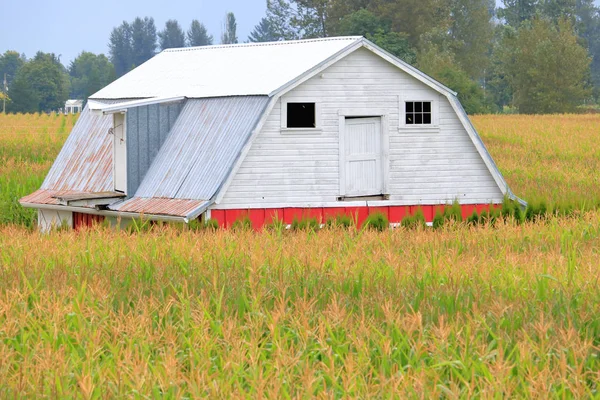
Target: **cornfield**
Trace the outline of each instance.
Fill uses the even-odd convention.
[[[456,222],[436,230],[399,228],[382,232],[336,228],[313,231],[192,231],[161,225],[145,233],[131,233],[97,226],[80,232],[58,231],[44,236],[29,228],[35,221],[12,201],[37,188],[67,135],[33,126],[27,132],[4,131],[4,117],[0,117],[0,211],[13,210],[0,224],[0,398],[185,398],[208,397],[329,398],[352,397],[402,398],[597,397],[600,378],[600,211],[577,210],[571,215],[518,224],[511,220],[475,227]],[[480,116],[473,120],[513,190],[525,199],[591,204],[598,200],[598,116]]]

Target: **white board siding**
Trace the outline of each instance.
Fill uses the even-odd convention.
[[[37,220],[38,224],[38,230],[43,233],[47,233],[54,229],[59,228],[64,225],[68,227],[73,227],[73,213],[68,211],[62,211],[43,209],[38,209],[38,216]]]
[[[339,169],[339,140],[340,118],[343,110],[361,110],[386,114],[389,140],[389,181],[387,186],[391,204],[443,204],[457,200],[464,204],[499,202],[504,197],[457,116],[446,98],[365,49],[360,49],[286,94],[283,99],[300,99],[320,102],[321,124],[314,132],[281,133],[281,101],[276,104],[232,181],[220,204],[215,208],[276,207],[283,204],[293,207],[306,207],[312,204],[335,203],[340,194]],[[435,102],[434,111],[438,125],[423,127],[403,127],[401,106],[412,99],[429,99]]]

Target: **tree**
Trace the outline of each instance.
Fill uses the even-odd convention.
[[[362,9],[344,17],[339,23],[338,33],[342,35],[359,35],[365,37],[384,49],[406,62],[414,64],[416,60],[416,55],[414,50],[411,46],[406,34],[394,32],[390,31],[390,24],[366,9]]]
[[[303,37],[310,38],[326,37],[330,35],[332,31],[329,22],[329,15],[331,8],[331,0],[291,0],[294,4],[296,11],[295,15],[292,16],[292,21],[303,33]]]
[[[401,1],[393,0],[374,0],[374,13],[384,19],[390,21],[391,25],[391,30],[395,32],[402,32],[406,34],[410,43],[413,47],[419,47],[421,39],[424,35],[429,34],[429,42],[435,37],[446,37],[450,27],[450,13],[449,9],[450,3],[446,0],[405,0]]]
[[[300,35],[296,28],[292,24],[290,17],[292,13],[291,5],[286,0],[267,0],[267,4],[266,17],[269,22],[271,31],[278,40],[291,40],[298,39]]]
[[[548,19],[556,23],[561,19],[568,19],[572,23],[574,23],[576,19],[577,9],[577,0],[545,0],[540,2],[539,7],[539,12],[543,17]]]
[[[197,20],[194,19],[191,24],[190,28],[187,33],[187,37],[189,46],[205,46],[213,44],[213,36],[208,34],[206,27],[201,23]]]
[[[479,80],[484,74],[485,68],[489,65],[490,51],[492,43],[494,28],[492,22],[492,16],[489,11],[489,5],[487,0],[452,0],[450,8],[450,17],[451,21],[450,30],[450,45],[456,61],[463,71],[467,73],[471,79]]]
[[[106,56],[102,54],[98,55],[88,52],[82,52],[75,60],[70,63],[69,72],[71,79],[71,97],[87,100],[87,98],[107,85],[116,78],[114,66],[110,62]]]
[[[529,24],[525,24],[513,35],[506,35],[502,44],[508,50],[503,60],[507,79],[513,92],[513,103],[520,112],[529,114],[566,112],[573,111],[590,93],[588,82],[590,61],[587,51],[578,42],[571,23],[567,19],[559,20],[557,26],[545,19],[536,18]]]
[[[157,43],[157,35],[155,23],[153,18],[146,17],[143,19],[138,17],[130,24],[131,32],[131,48],[132,52],[131,57],[131,61],[134,66],[139,66],[154,56],[156,51]]]
[[[250,34],[248,38],[249,42],[265,42],[278,41],[279,39],[278,35],[273,30],[272,24],[268,18],[262,18],[259,23]]]
[[[537,13],[538,0],[502,0],[504,7],[498,10],[498,16],[504,20],[507,25],[518,28],[522,22],[532,19]]]
[[[158,33],[159,38],[159,42],[161,50],[172,48],[176,48],[185,47],[185,36],[183,31],[179,23],[175,20],[168,20],[165,25],[164,30]]]
[[[595,98],[600,97],[600,10],[594,4],[594,0],[577,0],[576,23],[575,28],[578,34],[584,41],[589,53],[592,57],[591,68],[591,76],[595,89]]]
[[[10,85],[16,76],[21,67],[25,64],[26,60],[24,56],[15,51],[6,51],[4,54],[0,55],[0,83],[1,85],[4,79],[4,73],[7,77],[7,83],[10,87]],[[2,90],[4,89],[2,86]]]
[[[226,14],[225,19],[223,31],[221,39],[221,44],[234,44],[238,43],[237,32],[237,26],[236,19],[234,13],[230,12]]]
[[[9,94],[10,100],[6,106],[7,112],[18,113],[31,113],[39,111],[40,99],[35,90],[34,90],[25,73],[20,70],[11,84],[9,88]]]
[[[63,107],[69,93],[69,81],[68,76],[64,67],[60,62],[59,58],[52,53],[48,53],[38,52],[33,59],[24,64],[17,74],[9,90],[9,95],[12,101],[10,110],[15,112],[52,111]]]
[[[418,52],[418,66],[424,72],[458,93],[458,97],[466,112],[470,114],[477,114],[489,112],[490,108],[485,99],[484,93],[477,83],[469,78],[468,74],[457,64],[452,53],[446,49],[443,49],[434,44],[429,44]]]
[[[119,77],[130,71],[134,64],[133,59],[133,54],[131,32],[131,26],[124,20],[121,25],[112,29],[109,41],[109,56],[110,60],[114,66],[117,77]]]

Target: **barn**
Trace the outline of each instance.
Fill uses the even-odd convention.
[[[395,224],[420,208],[430,222],[437,208],[458,201],[465,215],[501,203],[506,197],[518,200],[512,193],[456,97],[455,92],[361,37],[332,38],[173,49],[166,50],[91,96],[40,189],[20,200],[23,206],[37,208],[41,231],[61,223],[76,228],[107,219],[112,223],[142,216],[147,219],[186,222],[199,218],[216,220],[224,227],[247,215],[257,229],[276,218],[287,223],[308,216],[324,221],[340,213],[351,215],[360,223],[371,213],[382,212]]]

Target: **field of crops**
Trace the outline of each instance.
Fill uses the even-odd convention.
[[[41,235],[29,228],[34,222],[33,214],[16,206],[17,198],[38,188],[67,134],[54,132],[73,123],[71,117],[0,116],[0,327],[0,398],[78,398],[313,397],[556,397],[599,397],[600,367],[600,210],[577,211],[568,217],[548,217],[535,223],[496,222],[495,226],[446,225],[438,230],[418,228],[379,232],[337,228],[314,232],[188,231],[166,226],[138,234],[96,227],[92,230]],[[513,190],[524,199],[590,207],[600,200],[600,116],[479,116],[473,120]],[[24,122],[31,128],[8,128],[7,118]]]

